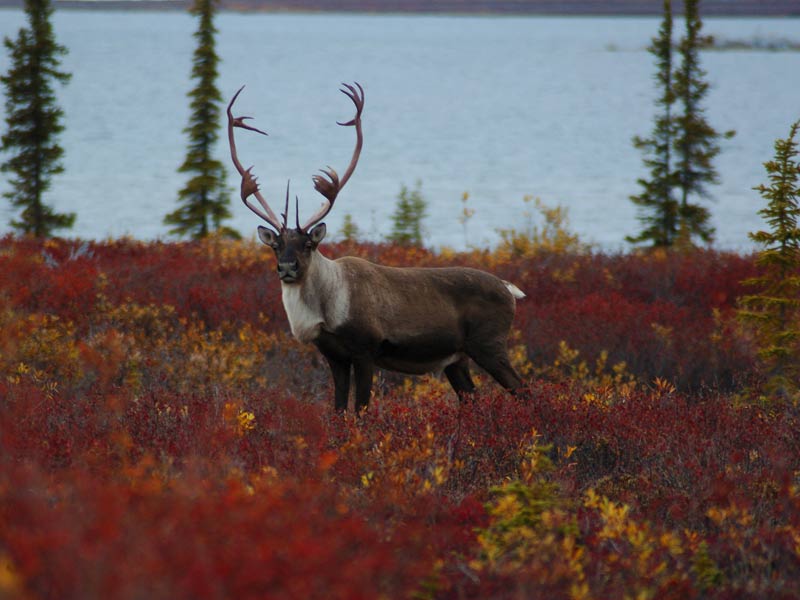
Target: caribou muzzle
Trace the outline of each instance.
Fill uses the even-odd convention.
[[[290,262],[279,262],[277,268],[278,276],[283,283],[295,283],[299,278],[299,262],[295,260]]]

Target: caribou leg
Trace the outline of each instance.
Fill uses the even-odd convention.
[[[341,360],[331,356],[325,355],[331,371],[334,382],[335,406],[336,412],[345,412],[348,406],[350,383],[351,369],[351,365],[349,361]]]
[[[355,393],[355,411],[357,415],[367,408],[371,395],[373,381],[374,365],[371,360],[367,359],[354,361]]]
[[[499,384],[512,393],[523,385],[522,380],[516,372],[510,362],[506,348],[486,350],[481,349],[469,355],[476,363],[493,377]]]
[[[458,361],[446,367],[444,372],[451,386],[456,393],[460,401],[464,401],[468,395],[474,392],[476,388],[471,378],[469,368],[469,360],[466,356]]]

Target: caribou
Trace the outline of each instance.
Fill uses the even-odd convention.
[[[355,128],[356,142],[351,161],[341,178],[331,166],[312,177],[314,188],[325,198],[321,206],[304,224],[300,224],[299,199],[295,198],[295,227],[288,226],[289,186],[281,220],[263,197],[251,167],[244,169],[237,155],[233,129],[240,128],[266,135],[263,131],[244,122],[252,117],[233,117],[232,108],[244,86],[233,96],[227,108],[229,144],[233,163],[241,177],[241,198],[245,205],[269,226],[258,226],[258,238],[274,251],[284,307],[293,336],[304,343],[314,343],[327,362],[333,377],[336,412],[348,409],[352,374],[355,384],[354,410],[359,414],[369,404],[375,368],[410,374],[443,373],[461,402],[476,390],[470,371],[470,359],[512,393],[523,384],[508,358],[507,340],[515,312],[516,301],[526,295],[514,285],[482,270],[464,267],[432,268],[382,266],[357,257],[326,258],[318,249],[326,234],[325,218],[356,168],[363,145],[362,116],[365,95],[362,86],[345,84],[340,91],[351,99],[356,109],[354,119],[336,124]]]

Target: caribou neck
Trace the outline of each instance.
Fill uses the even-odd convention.
[[[293,335],[302,342],[310,342],[317,338],[321,330],[333,331],[347,320],[349,314],[350,300],[349,286],[342,267],[338,262],[327,258],[318,251],[314,251],[303,279],[300,283],[281,283],[283,302]]]

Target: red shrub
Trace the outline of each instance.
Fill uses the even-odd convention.
[[[449,391],[406,392],[386,383],[361,418],[332,414],[330,376],[314,351],[290,341],[269,252],[224,243],[46,242],[8,237],[0,239],[0,596],[41,597],[482,597],[619,597],[636,591],[663,598],[800,597],[797,541],[800,537],[800,424],[795,406],[747,404],[739,382],[755,378],[752,351],[732,317],[740,280],[754,273],[750,258],[709,251],[663,255],[549,255],[503,262],[487,252],[441,257],[428,251],[369,244],[344,244],[327,248],[330,255],[348,252],[393,265],[468,265],[488,269],[526,291],[515,324],[535,368],[554,362],[562,340],[590,363],[607,351],[609,365],[621,361],[647,385],[657,376],[676,384],[599,389],[581,381],[532,381],[514,398],[488,382],[471,402],[460,405]],[[497,525],[497,513],[486,509],[505,488],[539,501],[520,511],[508,494],[502,507],[514,518]],[[554,464],[551,470],[535,471],[537,451]],[[486,542],[489,529],[512,535]]]

